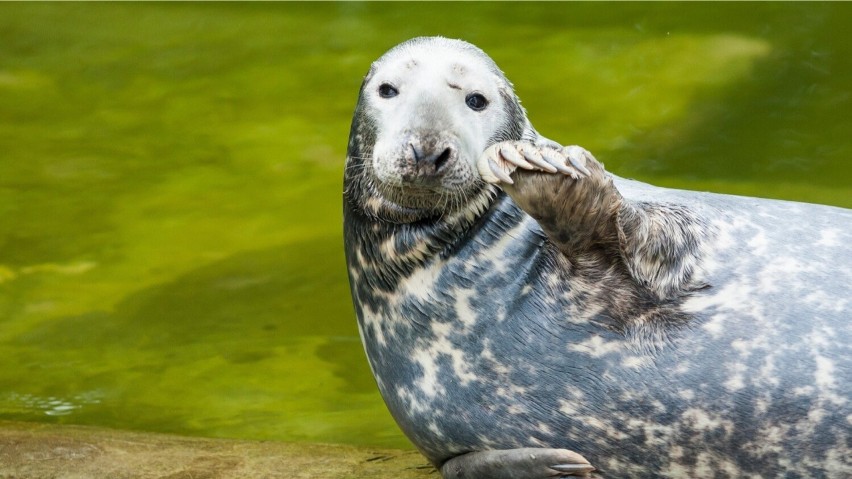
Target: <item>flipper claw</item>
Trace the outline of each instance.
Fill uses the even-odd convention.
[[[557,171],[575,178],[579,177],[576,170],[566,165],[565,159],[559,151],[548,148],[545,148],[540,151],[541,156],[549,163],[555,167]]]
[[[574,145],[570,146],[566,146],[562,150],[563,153],[573,167],[585,176],[590,176],[591,172],[587,169],[586,164],[587,160],[596,161],[589,151],[579,146]]]
[[[499,149],[500,156],[507,161],[519,167],[529,170],[534,170],[535,166],[524,159],[524,157],[513,147],[504,143]]]
[[[492,160],[488,160],[488,164],[493,174],[501,181],[510,184],[514,184],[514,182],[508,174],[499,166]]]
[[[497,143],[488,147],[478,160],[477,165],[482,180],[488,183],[515,185],[510,175],[518,168],[534,172],[559,173],[569,176],[575,180],[590,176],[591,172],[587,167],[587,163],[596,161],[588,151],[578,146],[561,146],[551,140],[543,139],[536,144],[525,141],[508,141]]]
[[[522,154],[527,161],[550,173],[554,173],[558,171],[558,169],[544,158],[537,148],[533,145],[528,143],[518,142],[517,147],[518,151]]]
[[[566,474],[577,475],[586,474],[591,472],[595,470],[595,468],[589,464],[561,464],[549,466],[550,468],[561,473]]]

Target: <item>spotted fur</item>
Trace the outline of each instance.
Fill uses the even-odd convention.
[[[352,124],[345,175],[344,234],[352,296],[367,357],[385,402],[405,434],[437,466],[468,452],[536,447],[571,449],[585,456],[605,478],[852,478],[851,445],[852,334],[849,323],[852,306],[852,211],[832,207],[657,188],[610,175],[595,161],[591,177],[576,181],[564,176],[517,171],[514,186],[501,190],[472,178],[462,194],[431,209],[399,207],[384,198],[369,165],[377,133],[382,127],[365,107],[363,86]],[[540,139],[496,65],[495,81],[505,81],[505,122],[487,142]],[[468,44],[441,39],[417,39],[388,53],[410,52],[414,61],[423,45],[466,51],[476,65],[494,65],[482,52]],[[384,67],[380,58],[369,75]]]

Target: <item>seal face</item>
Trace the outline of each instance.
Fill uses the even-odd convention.
[[[365,350],[382,396],[403,432],[448,477],[528,478],[588,474],[594,465],[597,477],[686,478],[850,477],[852,336],[849,323],[852,292],[852,211],[831,207],[664,189],[614,177],[582,147],[561,147],[536,133],[504,75],[482,51],[467,43],[439,38],[418,38],[395,47],[374,63],[365,79],[353,119],[344,180],[344,234],[351,289]]]
[[[353,124],[354,139],[358,145],[358,158],[351,158],[347,168],[366,170],[364,175],[355,175],[365,182],[357,187],[371,192],[359,207],[382,219],[403,222],[443,215],[466,207],[477,196],[493,196],[493,189],[485,187],[476,170],[476,161],[487,145],[501,139],[519,137],[527,126],[526,119],[508,82],[490,58],[475,46],[444,39],[415,39],[394,48],[373,64],[362,86],[358,109]]]

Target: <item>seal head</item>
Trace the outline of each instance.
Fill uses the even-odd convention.
[[[375,217],[394,222],[409,222],[444,216],[475,204],[485,205],[494,197],[494,188],[482,181],[476,169],[477,160],[486,147],[498,141],[536,137],[509,82],[493,61],[480,49],[466,42],[441,38],[415,38],[393,48],[373,63],[362,85],[351,131],[347,165],[347,190],[361,209]]]

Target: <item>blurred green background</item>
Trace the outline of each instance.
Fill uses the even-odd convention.
[[[195,435],[409,447],[382,404],[362,352],[352,311],[342,254],[341,179],[350,118],[360,83],[371,62],[394,44],[414,36],[439,34],[468,40],[488,51],[511,79],[539,132],[558,141],[586,146],[616,174],[667,186],[852,206],[852,97],[852,4],[588,4],[477,3],[473,4],[337,4],[119,3],[29,4],[1,3],[0,14],[0,419],[83,424]]]

